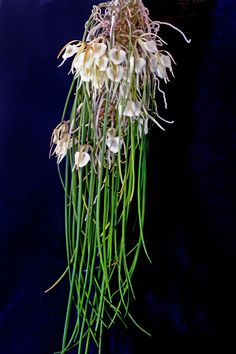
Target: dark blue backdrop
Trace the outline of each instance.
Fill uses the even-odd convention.
[[[165,32],[178,64],[175,71],[177,79],[168,88],[169,108],[168,117],[175,120],[175,125],[167,127],[166,133],[153,129],[151,137],[148,184],[148,206],[146,238],[153,262],[151,267],[143,257],[135,279],[137,300],[133,305],[133,312],[139,322],[153,334],[153,340],[141,335],[131,324],[128,332],[118,324],[109,333],[105,333],[103,354],[142,354],[141,344],[145,344],[147,353],[167,353],[160,349],[163,342],[167,346],[174,341],[181,343],[190,339],[192,344],[202,339],[233,338],[236,327],[230,321],[235,321],[235,306],[236,292],[234,288],[236,271],[235,178],[236,111],[235,104],[236,3],[232,0],[218,0],[209,12],[201,13],[190,19],[175,20],[193,40],[191,46],[187,46],[176,33]],[[67,75],[68,67],[57,69],[56,56],[61,47],[71,39],[81,38],[84,24],[94,2],[78,0],[0,0],[0,183],[0,241],[0,354],[51,354],[60,347],[68,289],[66,280],[46,296],[43,292],[66,269],[63,224],[63,195],[58,176],[55,161],[48,161],[48,150],[51,131],[59,120],[71,79]],[[157,19],[158,13],[153,2],[149,1],[152,17]]]

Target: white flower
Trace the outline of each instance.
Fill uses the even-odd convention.
[[[135,63],[135,73],[137,74],[141,73],[145,66],[146,62],[147,61],[143,58],[141,57],[137,57],[139,58],[136,58]]]
[[[75,69],[77,71],[81,70],[82,66],[83,68],[85,57],[85,52],[80,53],[78,56],[76,56],[72,64],[72,70]]]
[[[63,55],[62,56],[63,61],[62,62],[59,66],[59,67],[62,66],[67,59],[73,56],[77,53],[79,49],[78,49],[77,45],[67,45],[66,49]]]
[[[122,143],[121,139],[118,137],[108,137],[106,140],[106,144],[110,150],[110,151],[114,153],[118,153],[121,147]]]
[[[94,62],[93,51],[90,49],[86,51],[81,53],[77,56],[75,58],[72,64],[72,72],[74,72],[75,70],[76,74],[78,74],[82,71],[84,71],[85,72],[81,75],[84,77],[85,75],[84,73],[91,69],[93,65]]]
[[[84,82],[89,82],[92,78],[92,72],[90,68],[83,68],[80,72],[81,80]]]
[[[112,67],[108,67],[106,71],[108,77],[111,81],[115,81],[115,82],[119,83],[124,76],[124,68],[120,66],[115,66],[114,68]]]
[[[64,139],[60,140],[57,141],[56,146],[54,152],[56,154],[57,158],[57,162],[58,164],[63,160],[66,155],[68,150],[72,148],[73,143],[72,139],[71,139],[68,134]]]
[[[146,51],[152,53],[157,53],[158,51],[156,42],[153,40],[148,40],[150,41],[144,40],[143,41],[140,37],[138,40],[138,42],[144,51]]]
[[[107,71],[106,70],[109,62],[109,58],[108,57],[104,55],[105,56],[100,57],[95,59],[95,62],[101,72]]]
[[[125,51],[121,49],[114,48],[109,51],[109,56],[112,62],[116,65],[118,65],[124,62],[126,57],[126,53]]]
[[[77,53],[78,51],[78,47],[75,45],[68,45],[66,48],[66,49],[63,55],[62,54],[62,58],[66,60],[67,59],[71,57]]]
[[[84,63],[85,68],[89,68],[93,65],[94,61],[94,54],[92,49],[87,50],[85,52],[84,61],[83,65]]]
[[[93,54],[95,59],[97,59],[101,57],[105,54],[107,47],[107,45],[103,43],[95,43],[93,46]]]
[[[151,71],[155,73],[156,72],[159,78],[164,79],[164,80],[166,83],[169,79],[168,80],[167,67],[171,72],[173,76],[173,72],[171,62],[171,58],[167,55],[165,55],[161,53],[157,53],[157,54],[152,56],[150,60],[150,67]]]
[[[165,67],[161,65],[159,65],[157,69],[157,74],[159,78],[164,79],[165,83],[166,82],[168,81],[168,77],[167,72]]]
[[[100,89],[102,88],[105,81],[105,77],[103,72],[100,72],[96,71],[92,79],[92,83],[95,89]]]
[[[132,117],[139,116],[140,114],[140,102],[137,101],[135,102],[131,100],[128,100],[127,104],[124,111],[124,116]]]
[[[160,58],[160,62],[163,66],[167,68],[173,73],[172,71],[172,67],[171,58],[167,55],[159,54]]]
[[[87,152],[77,151],[75,154],[74,158],[75,162],[74,164],[73,171],[74,169],[78,170],[78,169],[83,167],[87,165],[88,164],[90,160],[90,156]]]
[[[153,73],[157,72],[158,62],[157,58],[154,54],[152,57],[151,55],[150,62],[150,68],[151,72],[155,72]]]

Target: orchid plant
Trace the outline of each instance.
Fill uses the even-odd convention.
[[[118,318],[126,325],[126,317],[130,318],[140,329],[148,334],[135,320],[129,310],[131,297],[135,298],[132,282],[133,276],[142,248],[150,261],[144,238],[144,233],[146,182],[146,162],[149,129],[155,124],[164,131],[163,124],[172,122],[161,117],[158,112],[156,96],[159,90],[167,109],[167,102],[163,86],[169,82],[170,76],[174,76],[172,68],[175,62],[172,56],[165,48],[166,44],[159,34],[160,26],[169,25],[182,34],[185,40],[189,42],[183,33],[177,28],[168,23],[151,20],[147,9],[140,0],[113,0],[93,7],[92,13],[85,26],[84,39],[71,41],[58,54],[63,59],[59,66],[72,59],[70,72],[74,78],[66,102],[61,121],[52,133],[50,155],[56,156],[61,180],[65,193],[65,230],[68,267],[60,279],[67,274],[69,279],[69,294],[63,338],[60,353],[65,353],[76,346],[78,354],[89,353],[91,342],[94,342],[101,354],[103,328],[110,328]],[[130,235],[127,231],[131,209],[137,217],[138,230]],[[65,160],[65,171],[63,177],[60,168],[62,160]],[[67,108],[72,100],[72,109]]]

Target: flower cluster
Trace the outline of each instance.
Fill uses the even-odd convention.
[[[148,133],[151,121],[158,125],[161,129],[165,130],[158,121],[160,120],[170,123],[159,116],[156,101],[156,92],[160,92],[163,96],[165,105],[167,107],[165,94],[161,87],[161,82],[168,83],[170,74],[174,76],[172,67],[174,60],[170,53],[163,49],[164,42],[158,35],[160,23],[151,21],[148,15],[148,11],[143,5],[141,0],[131,0],[127,2],[121,1],[111,1],[94,7],[92,15],[91,25],[87,24],[84,41],[72,41],[63,48],[59,55],[63,60],[60,66],[69,58],[73,58],[70,72],[78,82],[76,90],[86,92],[91,108],[90,120],[87,124],[94,131],[85,144],[78,138],[73,138],[73,132],[68,127],[70,123],[63,123],[54,130],[52,141],[56,146],[54,152],[59,164],[73,146],[78,146],[74,156],[74,168],[78,169],[86,165],[91,159],[86,147],[91,145],[96,156],[100,156],[101,142],[105,140],[105,145],[108,150],[106,157],[111,160],[111,154],[117,154],[127,145],[125,141],[129,124],[133,125],[141,138]],[[107,115],[107,122],[105,135],[103,129],[106,106],[104,97],[109,93],[109,105]],[[77,121],[81,120],[81,111],[77,117]]]
[[[62,55],[63,61],[60,66],[69,58],[75,56],[71,68],[71,73],[74,74],[75,78],[80,78],[81,82],[90,82],[92,86],[91,90],[101,90],[106,83],[106,87],[108,87],[109,80],[116,83],[126,82],[126,81],[130,82],[133,74],[137,75],[137,88],[140,88],[140,75],[150,71],[159,78],[164,80],[165,82],[169,81],[168,76],[168,69],[173,76],[172,63],[173,59],[169,53],[165,54],[157,49],[157,43],[153,40],[149,40],[142,38],[138,38],[133,49],[133,53],[130,56],[125,47],[123,49],[120,44],[118,44],[110,49],[110,42],[106,43],[98,40],[87,43],[80,42],[77,44],[69,44],[66,46],[64,54]]]

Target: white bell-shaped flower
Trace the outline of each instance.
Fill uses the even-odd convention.
[[[122,145],[122,141],[121,141],[120,137],[108,137],[106,140],[106,144],[110,150],[110,151],[114,153],[118,153]]]
[[[95,43],[93,47],[93,54],[95,59],[101,58],[105,53],[107,48],[107,45],[103,43]]]
[[[124,111],[124,116],[131,117],[136,117],[140,115],[141,107],[139,106],[141,106],[140,102],[137,101],[135,102],[131,100],[128,100],[127,104]]]
[[[84,64],[85,52],[83,52],[81,53],[75,57],[75,58],[72,64],[72,69],[76,70],[77,71],[81,70],[81,68],[82,68]]]
[[[136,57],[135,64],[135,72],[136,74],[140,74],[144,68],[146,64],[146,60],[144,58],[140,57],[138,57],[137,59]]]
[[[63,55],[62,56],[63,59],[67,59],[75,55],[78,51],[78,47],[75,45],[68,45],[66,48],[66,49]]]
[[[105,56],[100,57],[95,59],[95,62],[101,72],[107,71],[106,70],[109,62],[109,58],[108,57],[104,55]]]
[[[124,62],[126,58],[126,53],[125,51],[121,49],[114,48],[109,51],[109,56],[112,62],[116,65],[118,65]]]
[[[105,76],[103,72],[95,71],[94,75],[92,79],[92,83],[94,88],[97,89],[101,89],[103,87],[105,80]]]
[[[138,42],[144,51],[152,53],[157,53],[158,51],[156,42],[153,40],[148,40],[150,41],[144,40],[143,40],[139,38],[138,41]]]
[[[67,153],[70,148],[71,150],[71,148],[73,144],[72,139],[67,136],[62,140],[58,140],[56,147],[54,151],[57,157],[57,162],[58,164],[63,160]]]
[[[160,62],[164,67],[168,68],[171,72],[173,75],[172,65],[171,58],[167,55],[160,54]]]
[[[164,79],[165,83],[166,82],[170,79],[168,79],[167,69],[169,69],[173,76],[173,72],[171,62],[171,58],[167,55],[161,54],[163,53],[159,53],[156,55],[152,56],[152,57],[150,60],[150,68],[152,72],[156,72],[159,78]]]
[[[92,77],[92,72],[90,68],[83,68],[80,72],[80,76],[82,81],[84,82],[88,82],[92,79],[93,75]]]
[[[171,60],[169,56],[167,55],[159,54],[161,64],[166,67],[169,67],[170,69],[171,65]]]
[[[78,169],[83,167],[87,165],[88,164],[90,160],[90,155],[86,152],[78,151],[75,153],[74,160],[74,164],[73,171],[74,169],[78,170]]]
[[[112,67],[108,67],[106,71],[107,75],[110,80],[115,82],[118,83],[119,83],[124,76],[124,68],[120,66],[115,66],[114,68]]]
[[[151,72],[155,73],[156,72],[157,72],[158,65],[158,61],[156,56],[154,55],[152,55],[150,59],[150,68]]]
[[[167,72],[165,67],[161,65],[159,65],[157,69],[157,73],[158,77],[165,80],[166,83],[168,81],[168,77]]]
[[[67,45],[66,49],[63,55],[62,56],[63,61],[62,62],[59,66],[59,67],[62,66],[67,59],[73,56],[78,52],[78,48],[77,46],[73,44],[74,45],[69,44],[71,45]]]
[[[89,68],[93,65],[94,61],[94,54],[92,49],[88,49],[90,50],[86,50],[84,58],[84,64],[85,68]]]

